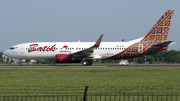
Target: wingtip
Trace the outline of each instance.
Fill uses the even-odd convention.
[[[104,34],[101,34],[101,35],[93,47],[99,47],[100,44],[102,40]]]

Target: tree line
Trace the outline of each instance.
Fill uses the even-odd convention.
[[[167,51],[169,50],[163,50],[165,51],[161,51],[150,55],[147,55],[140,57],[129,59],[128,60],[129,62],[134,63],[142,64],[143,63],[151,63],[149,64],[157,63],[180,63],[180,52],[179,50],[175,51],[177,50],[173,50]],[[98,61],[94,61],[92,62],[96,64],[101,63],[119,63],[119,60],[100,60]],[[40,64],[55,64],[55,61],[53,60],[37,60],[37,62],[35,63]],[[2,55],[3,55],[1,51],[0,53],[0,61],[2,64]],[[26,62],[29,62],[29,60],[26,60]]]
[[[2,62],[2,57],[3,53],[1,51],[0,53],[0,62]]]
[[[179,50],[175,51],[177,50],[173,50],[167,51],[169,50],[163,50],[165,51],[161,51],[150,55],[146,55],[139,57],[128,59],[128,62],[137,64],[150,63],[148,64],[159,63],[180,63],[180,52]],[[119,60],[101,60],[101,63],[119,63]]]
[[[161,51],[150,55],[146,55],[141,57],[136,58],[136,62],[140,64],[147,62],[151,63],[149,64],[158,63],[180,63],[180,51],[179,50],[175,51],[176,50],[169,50],[171,51],[163,50],[165,51]],[[133,60],[134,59],[130,59],[129,62],[132,62]],[[145,59],[146,57],[146,61]]]

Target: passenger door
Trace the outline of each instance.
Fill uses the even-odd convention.
[[[25,48],[23,44],[20,48],[20,54],[24,54]]]
[[[143,44],[139,44],[139,45],[138,49],[139,53],[143,53]]]

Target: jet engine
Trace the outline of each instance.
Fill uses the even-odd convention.
[[[73,58],[72,55],[66,54],[57,54],[55,57],[55,61],[58,63],[78,63],[82,61],[82,59],[78,58]]]

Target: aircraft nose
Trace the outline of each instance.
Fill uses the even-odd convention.
[[[3,55],[8,56],[8,51],[7,50],[3,52]]]

